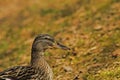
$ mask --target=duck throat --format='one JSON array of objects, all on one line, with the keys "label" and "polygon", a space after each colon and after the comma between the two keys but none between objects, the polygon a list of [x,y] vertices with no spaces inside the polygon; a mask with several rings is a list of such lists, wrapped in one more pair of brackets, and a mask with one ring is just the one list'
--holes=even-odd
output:
[{"label": "duck throat", "polygon": [[39,69],[45,72],[46,74],[49,79],[50,80],[52,80],[53,73],[52,70],[49,65],[44,58],[43,52],[35,53],[35,52],[31,54],[31,66],[34,68]]}]

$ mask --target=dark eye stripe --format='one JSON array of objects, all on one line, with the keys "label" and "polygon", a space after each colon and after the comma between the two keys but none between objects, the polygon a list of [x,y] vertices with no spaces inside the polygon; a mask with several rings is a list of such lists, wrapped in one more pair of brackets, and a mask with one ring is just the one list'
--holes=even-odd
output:
[{"label": "dark eye stripe", "polygon": [[43,38],[48,40],[54,42],[54,39],[48,38]]}]

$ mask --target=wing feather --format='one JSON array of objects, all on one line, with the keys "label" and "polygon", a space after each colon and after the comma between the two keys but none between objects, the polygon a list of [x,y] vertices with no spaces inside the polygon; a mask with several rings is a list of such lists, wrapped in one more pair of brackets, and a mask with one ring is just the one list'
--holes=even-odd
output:
[{"label": "wing feather", "polygon": [[[32,79],[32,77],[36,77],[37,75],[36,74],[37,74],[38,71],[36,71],[37,70],[29,66],[16,66],[16,67],[13,67],[3,71],[4,71],[0,72],[0,80],[2,80],[3,79],[4,80],[5,78],[10,78],[11,80],[29,80]],[[33,76],[34,75],[34,76]],[[36,75],[36,76],[35,76]]]}]

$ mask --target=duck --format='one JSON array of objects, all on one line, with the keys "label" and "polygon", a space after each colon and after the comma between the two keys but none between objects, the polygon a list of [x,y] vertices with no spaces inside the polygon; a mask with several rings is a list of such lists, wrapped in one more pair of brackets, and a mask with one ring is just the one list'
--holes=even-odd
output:
[{"label": "duck", "polygon": [[51,49],[58,48],[65,50],[69,50],[71,49],[66,46],[55,40],[54,37],[48,34],[40,34],[36,36],[32,44],[31,53],[31,60],[29,65],[23,66],[17,66],[9,68],[0,72],[0,80],[53,80],[53,72],[51,68],[47,62],[44,57],[45,57],[44,54],[45,53],[47,49]]}]

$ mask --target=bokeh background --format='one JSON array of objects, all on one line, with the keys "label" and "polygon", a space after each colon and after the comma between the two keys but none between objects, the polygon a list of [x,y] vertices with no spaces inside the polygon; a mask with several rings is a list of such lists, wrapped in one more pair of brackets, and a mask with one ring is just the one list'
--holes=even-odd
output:
[{"label": "bokeh background", "polygon": [[120,80],[120,0],[4,0],[0,0],[0,71],[1,71],[7,68],[18,65],[25,65],[29,64],[30,58],[31,46],[32,42],[36,35],[40,34],[41,33],[47,33],[54,36],[57,40],[66,45],[70,47],[73,51],[69,52],[57,49],[53,50],[48,50],[45,54],[46,59],[52,68],[54,72],[54,80]]}]

